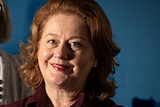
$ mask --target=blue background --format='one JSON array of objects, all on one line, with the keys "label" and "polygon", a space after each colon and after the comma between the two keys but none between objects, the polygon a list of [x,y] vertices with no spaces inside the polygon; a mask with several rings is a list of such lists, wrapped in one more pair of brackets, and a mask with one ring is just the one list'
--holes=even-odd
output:
[{"label": "blue background", "polygon": [[[112,99],[119,104],[123,105],[126,107],[132,107],[132,102],[133,98],[137,97],[143,99],[150,99],[150,98],[154,99],[156,103],[156,107],[160,107],[160,68],[159,70],[160,64],[160,37],[159,33],[160,29],[160,0],[96,0],[102,7],[105,11],[111,23],[113,29],[114,35],[114,39],[118,44],[121,48],[121,51],[116,58],[120,65],[120,66],[116,68],[115,80],[118,86],[115,97]],[[30,33],[30,27],[35,10],[42,4],[47,0],[6,0],[8,7],[10,11],[12,24],[12,36],[9,42],[1,45],[2,49],[12,54],[17,54],[19,50],[19,41],[24,41],[25,42],[27,38]]]}]

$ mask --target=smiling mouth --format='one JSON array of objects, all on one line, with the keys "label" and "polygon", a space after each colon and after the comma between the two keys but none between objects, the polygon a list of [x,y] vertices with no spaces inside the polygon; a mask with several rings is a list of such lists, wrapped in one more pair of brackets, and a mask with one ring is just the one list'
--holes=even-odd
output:
[{"label": "smiling mouth", "polygon": [[69,67],[69,66],[58,64],[51,64],[55,70],[60,71],[64,71],[68,69]]}]

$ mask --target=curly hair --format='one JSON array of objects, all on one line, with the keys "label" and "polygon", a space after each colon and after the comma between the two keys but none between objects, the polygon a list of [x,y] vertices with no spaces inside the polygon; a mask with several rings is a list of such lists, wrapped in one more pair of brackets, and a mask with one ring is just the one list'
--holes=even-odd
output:
[{"label": "curly hair", "polygon": [[45,24],[51,16],[55,15],[59,13],[66,14],[76,14],[86,22],[90,33],[90,39],[92,47],[93,47],[96,58],[98,60],[97,65],[96,67],[92,68],[87,78],[85,87],[84,91],[89,92],[90,94],[94,93],[94,97],[95,97],[101,100],[112,97],[115,93],[116,86],[114,82],[114,80],[108,80],[109,75],[112,75],[114,71],[113,70],[114,68],[117,64],[114,58],[119,52],[120,50],[119,48],[113,40],[112,35],[113,37],[112,29],[108,19],[105,13],[101,7],[93,0],[49,0],[46,4],[41,7],[36,13],[32,24],[31,29],[32,34],[28,40],[28,44],[21,44],[21,55],[24,60],[25,60],[25,64],[21,66],[21,70],[23,70],[22,75],[27,85],[35,89],[40,85],[42,84],[43,80],[43,78],[38,65],[37,57],[38,45],[39,41],[41,38]]}]

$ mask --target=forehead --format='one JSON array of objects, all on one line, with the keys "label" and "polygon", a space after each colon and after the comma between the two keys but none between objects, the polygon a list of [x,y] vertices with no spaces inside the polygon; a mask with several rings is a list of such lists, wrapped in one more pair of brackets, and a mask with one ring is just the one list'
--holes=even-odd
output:
[{"label": "forehead", "polygon": [[75,38],[80,38],[84,40],[90,41],[90,35],[87,25],[79,16],[75,15],[70,15],[60,14],[58,15],[54,15],[47,20],[45,25],[44,26],[42,33],[42,34],[41,38],[45,38],[50,37],[49,35],[55,35],[53,36],[52,37],[61,38],[63,41],[63,39],[68,40]]},{"label": "forehead", "polygon": [[77,15],[73,15],[73,14],[71,15],[61,14],[58,14],[51,16],[48,20],[44,27],[45,30],[51,29],[49,30],[56,30],[54,29],[58,30],[58,28],[61,28],[61,30],[75,30],[79,31],[83,30],[87,31],[88,29],[87,30],[87,25],[84,20],[80,19],[82,18]]}]

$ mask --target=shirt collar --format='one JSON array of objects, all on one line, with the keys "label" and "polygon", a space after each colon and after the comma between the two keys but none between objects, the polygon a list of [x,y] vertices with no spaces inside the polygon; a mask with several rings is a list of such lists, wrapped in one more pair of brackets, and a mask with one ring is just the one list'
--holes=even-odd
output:
[{"label": "shirt collar", "polygon": [[[38,104],[43,105],[48,105],[48,101],[50,101],[49,98],[48,99],[46,92],[45,94],[44,84],[43,82],[43,85],[42,85],[36,89],[36,91],[32,97],[31,98],[27,105],[31,105],[29,104],[33,103],[37,105],[37,104],[40,105]],[[76,101],[71,107],[82,107],[84,102],[85,93],[81,93],[77,100]]]},{"label": "shirt collar", "polygon": [[76,102],[70,107],[82,107],[83,105],[85,94],[86,93],[81,93],[80,97],[76,100]]}]

